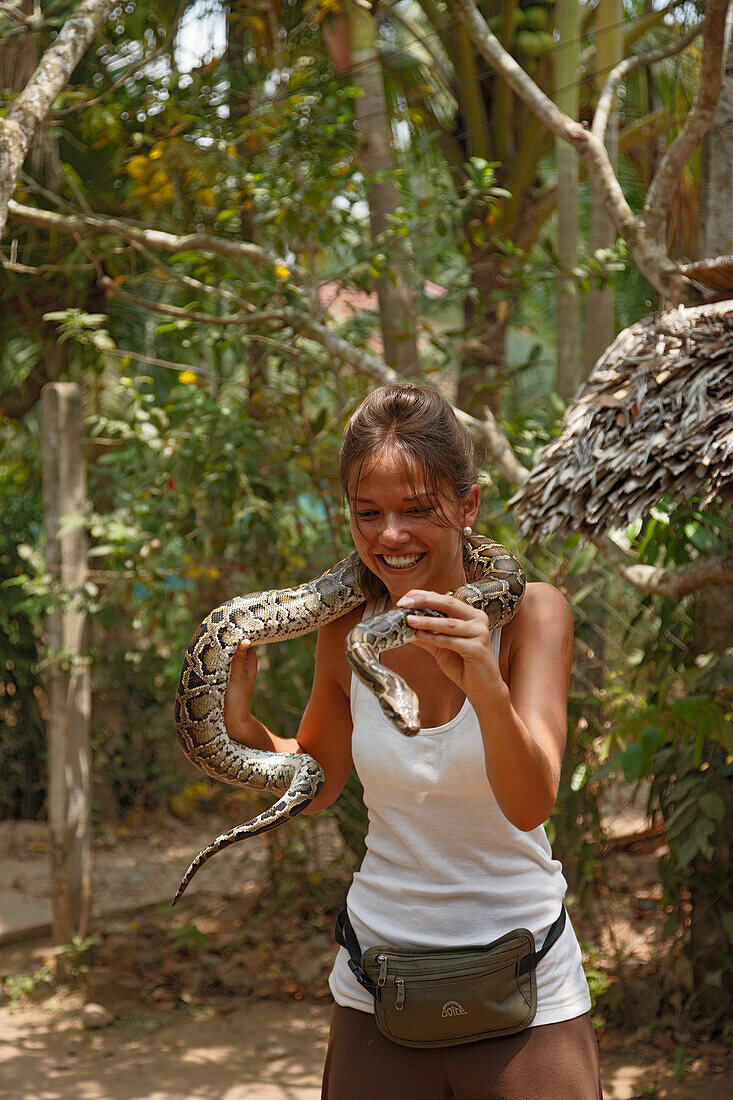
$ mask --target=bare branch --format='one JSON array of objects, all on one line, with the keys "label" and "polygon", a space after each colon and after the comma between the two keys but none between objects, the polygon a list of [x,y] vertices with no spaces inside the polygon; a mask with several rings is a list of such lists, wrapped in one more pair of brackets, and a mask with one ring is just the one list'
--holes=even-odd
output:
[{"label": "bare branch", "polygon": [[73,15],[69,17],[51,46],[46,50],[34,74],[0,121],[0,237],[4,230],[7,218],[8,203],[29,147],[39,128],[48,116],[58,95],[68,83],[77,64],[108,17],[114,6],[114,0],[83,0]]},{"label": "bare branch", "polygon": [[[83,236],[100,235],[115,235],[146,248],[172,254],[184,251],[196,251],[225,256],[234,260],[251,262],[272,271],[279,266],[286,266],[297,282],[313,285],[317,282],[310,274],[291,263],[287,263],[253,244],[228,240],[201,233],[180,236],[144,227],[122,219],[84,214],[68,215],[27,207],[12,201],[9,205],[10,214],[29,224]],[[403,384],[405,379],[380,359],[353,346],[307,312],[288,307],[255,314],[247,313],[227,318],[204,314],[198,315],[179,307],[156,304],[130,295],[103,275],[99,282],[107,289],[140,307],[217,325],[236,324],[249,327],[255,322],[287,324],[293,331],[318,343],[333,356],[380,384]],[[486,409],[483,420],[476,419],[457,409],[456,413],[475,438],[481,443],[501,474],[513,485],[518,485],[527,475],[526,469],[516,457],[499,425]]]},{"label": "bare branch", "polygon": [[[676,274],[676,265],[667,254],[663,245],[654,234],[649,233],[643,220],[635,216],[626,200],[603,143],[597,135],[562,112],[522,69],[491,32],[473,0],[452,0],[467,27],[476,47],[487,62],[510,86],[536,116],[557,136],[575,147],[586,163],[590,174],[597,182],[602,192],[605,206],[617,230],[627,243],[632,257],[642,273],[658,291],[668,296],[672,291],[678,302],[689,305],[701,304],[702,295]],[[718,5],[724,0],[712,0]]]},{"label": "bare branch", "polygon": [[233,326],[247,326],[252,324],[283,323],[282,315],[278,311],[256,312],[224,316],[199,312],[182,307],[139,297],[126,291],[112,279],[102,275],[98,280],[99,285],[108,292],[131,305],[150,311],[185,320],[222,327]]},{"label": "bare branch", "polygon": [[205,233],[193,233],[178,235],[147,227],[131,221],[97,214],[78,213],[68,215],[23,205],[11,200],[8,205],[8,213],[25,223],[65,233],[93,236],[114,235],[131,242],[137,242],[151,249],[171,254],[186,251],[199,251],[211,255],[220,255],[238,262],[249,262],[266,270],[287,269],[288,277],[305,287],[316,285],[317,280],[298,265],[270,253],[266,250],[249,242],[235,241]]},{"label": "bare branch", "polygon": [[[365,351],[354,347],[325,326],[303,312],[288,308],[281,312],[293,330],[321,345],[330,355],[351,366],[358,372],[381,385],[404,384],[405,379],[381,360]],[[526,479],[528,472],[515,455],[505,434],[489,409],[484,409],[484,420],[478,420],[459,408],[453,407],[457,417],[470,433],[485,449],[488,457],[502,476],[512,485],[519,485]]]},{"label": "bare branch", "polygon": [[490,409],[486,405],[483,409],[483,421],[476,420],[459,408],[454,409],[457,417],[485,449],[499,473],[510,485],[519,488],[528,477],[529,472],[518,459],[507,437]]},{"label": "bare branch", "polygon": [[592,123],[592,133],[602,141],[605,141],[605,132],[618,88],[621,83],[629,73],[641,67],[645,67],[681,52],[702,33],[703,25],[702,22],[669,46],[627,58],[614,67],[606,80],[600,95]]},{"label": "bare branch", "polygon": [[599,536],[591,540],[616,574],[639,591],[646,594],[678,599],[706,587],[723,586],[733,586],[733,557],[723,557],[716,555],[704,555],[684,565],[668,568],[656,567],[634,562],[610,539]]},{"label": "bare branch", "polygon": [[515,60],[501,45],[498,39],[493,35],[473,0],[453,0],[458,10],[474,44],[491,67],[503,77],[513,90],[527,105],[533,113],[543,121],[552,132],[576,147],[582,155],[586,150],[589,135],[584,127],[564,114],[527,74]]},{"label": "bare branch", "polygon": [[682,170],[702,141],[712,122],[724,81],[725,24],[729,0],[707,0],[703,27],[703,48],[700,81],[697,95],[684,126],[662,159],[648,190],[644,205],[643,218],[648,232],[658,239],[663,235],[669,202]]}]

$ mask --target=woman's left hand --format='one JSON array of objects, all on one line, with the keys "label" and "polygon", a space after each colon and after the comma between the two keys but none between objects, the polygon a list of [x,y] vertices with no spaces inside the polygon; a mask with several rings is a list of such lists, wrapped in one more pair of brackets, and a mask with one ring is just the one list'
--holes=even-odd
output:
[{"label": "woman's left hand", "polygon": [[[491,645],[490,630],[487,615],[450,595],[420,590],[412,590],[396,602],[398,606],[407,611],[407,624],[417,631],[414,644],[430,653],[446,676],[458,685],[472,703],[488,699],[505,688]],[[413,614],[411,611],[423,608],[442,612],[445,617],[431,617]]]}]

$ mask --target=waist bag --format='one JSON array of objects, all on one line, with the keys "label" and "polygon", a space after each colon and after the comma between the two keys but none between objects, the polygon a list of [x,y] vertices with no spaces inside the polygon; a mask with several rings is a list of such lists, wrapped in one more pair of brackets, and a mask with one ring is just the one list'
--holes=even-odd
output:
[{"label": "waist bag", "polygon": [[396,1043],[412,1047],[437,1047],[454,1045],[517,1033],[530,1025],[536,1015],[537,999],[535,968],[563,932],[567,913],[563,907],[559,916],[549,929],[541,949],[536,952],[533,934],[525,928],[516,929],[487,945],[444,949],[405,950],[386,946],[376,946],[362,953],[345,908],[337,918],[335,939],[349,954],[349,967],[359,983],[374,997],[376,1023],[381,1033]]}]

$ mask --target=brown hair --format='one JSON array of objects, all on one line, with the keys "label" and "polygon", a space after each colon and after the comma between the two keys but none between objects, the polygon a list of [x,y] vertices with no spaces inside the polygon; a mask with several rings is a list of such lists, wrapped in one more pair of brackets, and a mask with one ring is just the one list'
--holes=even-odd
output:
[{"label": "brown hair", "polygon": [[[351,417],[345,431],[340,454],[339,469],[342,488],[348,503],[356,493],[366,463],[385,448],[402,458],[408,483],[412,480],[410,465],[415,461],[423,473],[427,491],[437,514],[445,523],[449,521],[442,503],[446,497],[457,503],[465,499],[477,478],[478,455],[473,439],[460,423],[447,401],[433,388],[414,385],[391,385],[378,388],[370,393]],[[365,595],[374,598],[384,594],[386,588],[365,565],[360,578]]]}]

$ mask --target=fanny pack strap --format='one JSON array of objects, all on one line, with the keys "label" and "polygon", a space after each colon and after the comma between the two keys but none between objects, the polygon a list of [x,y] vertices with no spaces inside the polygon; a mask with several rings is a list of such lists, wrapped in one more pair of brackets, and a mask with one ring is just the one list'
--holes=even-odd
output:
[{"label": "fanny pack strap", "polygon": [[559,938],[563,931],[566,920],[566,912],[564,904],[558,917],[549,928],[542,947],[538,950],[530,953],[522,958],[519,964],[518,973],[521,975],[525,974],[536,967],[541,960]]},{"label": "fanny pack strap", "polygon": [[[335,941],[349,952],[348,965],[357,980],[372,996],[376,996],[377,988],[375,984],[368,976],[361,966],[362,952],[348,915],[346,907],[338,914],[335,930]],[[558,917],[549,928],[543,944],[539,950],[529,953],[520,960],[518,971],[520,976],[534,969],[562,934],[566,921],[566,912],[564,904]]]},{"label": "fanny pack strap", "polygon": [[362,953],[355,933],[349,919],[347,910],[345,907],[337,916],[335,931],[335,939],[338,944],[346,948],[349,954],[348,965],[357,980],[372,996],[376,997],[377,991],[377,986],[368,976],[361,966]]}]

